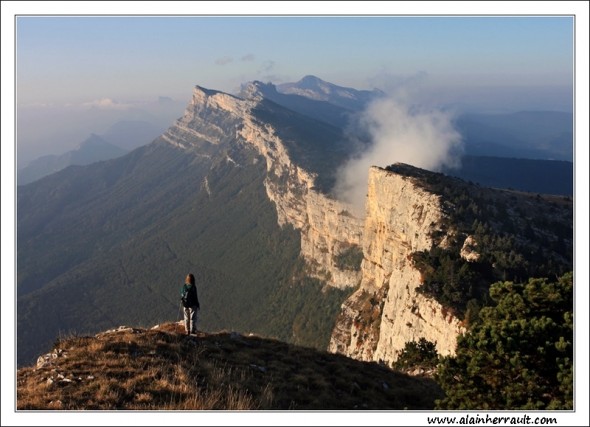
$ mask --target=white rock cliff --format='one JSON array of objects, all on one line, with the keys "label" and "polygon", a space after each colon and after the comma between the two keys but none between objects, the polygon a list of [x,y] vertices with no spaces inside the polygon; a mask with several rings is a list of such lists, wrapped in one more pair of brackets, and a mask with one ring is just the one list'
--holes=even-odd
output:
[{"label": "white rock cliff", "polygon": [[[290,225],[301,232],[301,254],[309,267],[309,274],[325,280],[328,285],[340,288],[360,286],[344,304],[332,336],[329,350],[363,360],[381,360],[392,363],[406,343],[423,337],[436,343],[439,354],[453,354],[457,336],[462,330],[459,320],[446,312],[440,304],[416,291],[421,282],[420,274],[412,265],[410,258],[412,252],[431,249],[433,242],[430,233],[439,227],[442,213],[438,197],[413,184],[413,180],[375,167],[370,170],[365,220],[354,217],[347,206],[315,190],[315,176],[292,161],[285,145],[272,126],[257,119],[252,110],[262,101],[253,90],[253,97],[243,99],[219,92],[206,90],[197,86],[185,114],[163,136],[164,140],[183,149],[199,148],[199,153],[207,153],[206,144],[238,143],[255,149],[266,161],[267,176],[265,182],[267,195],[275,205],[280,226]],[[355,246],[362,246],[364,257],[360,270],[343,268],[336,263],[338,255]]]},{"label": "white rock cliff", "polygon": [[301,232],[301,254],[307,262],[311,275],[325,280],[328,285],[340,288],[357,286],[360,281],[360,271],[353,269],[338,268],[335,257],[352,246],[361,246],[362,220],[351,215],[345,205],[321,193],[314,188],[315,176],[292,162],[284,144],[273,127],[256,119],[252,112],[261,99],[256,96],[248,99],[242,99],[220,92],[210,91],[197,86],[194,90],[192,99],[183,116],[163,135],[163,139],[169,143],[184,149],[201,146],[203,141],[216,145],[233,139],[239,144],[255,148],[265,159],[268,174],[265,183],[267,195],[277,209],[278,221],[281,226],[289,224]]},{"label": "white rock cliff", "polygon": [[443,355],[454,354],[457,335],[463,331],[460,321],[447,312],[438,302],[417,292],[416,288],[421,284],[421,274],[412,266],[411,253],[430,249],[435,245],[430,233],[439,229],[443,215],[438,196],[431,194],[414,184],[412,179],[372,166],[369,175],[363,243],[364,259],[362,265],[362,279],[360,287],[345,303],[333,333],[329,349],[361,360],[394,362],[407,341],[416,341],[422,337],[436,343],[437,351]]}]

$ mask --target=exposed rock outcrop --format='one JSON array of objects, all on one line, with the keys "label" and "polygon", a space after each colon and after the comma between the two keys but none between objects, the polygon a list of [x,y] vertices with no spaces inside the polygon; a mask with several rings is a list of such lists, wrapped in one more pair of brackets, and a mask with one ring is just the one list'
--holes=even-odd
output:
[{"label": "exposed rock outcrop", "polygon": [[220,92],[210,91],[197,86],[194,90],[192,100],[184,114],[162,137],[167,142],[184,149],[199,148],[201,153],[206,153],[210,144],[236,143],[255,148],[265,159],[268,173],[265,184],[268,197],[276,205],[279,225],[290,225],[301,232],[301,254],[309,266],[311,275],[325,280],[329,285],[342,288],[359,285],[360,271],[354,268],[340,268],[336,259],[344,250],[361,244],[362,220],[353,216],[345,205],[314,189],[316,176],[293,162],[284,143],[271,125],[258,121],[252,111],[255,107],[264,108],[260,106],[261,98],[255,88],[249,91],[245,89],[243,93],[250,94],[251,98],[243,99]]},{"label": "exposed rock outcrop", "polygon": [[[355,217],[347,206],[317,190],[315,186],[316,175],[293,162],[285,143],[270,124],[257,120],[254,108],[265,108],[256,87],[245,87],[242,93],[246,99],[204,89],[196,86],[192,100],[184,115],[163,137],[167,142],[186,149],[198,148],[200,153],[206,153],[215,144],[242,144],[256,149],[265,159],[267,172],[265,183],[267,195],[275,205],[280,226],[290,225],[301,232],[301,254],[307,262],[310,275],[323,279],[329,285],[342,288],[361,286],[345,304],[333,334],[329,350],[363,360],[378,360],[393,361],[406,342],[424,337],[437,343],[437,349],[442,354],[453,353],[457,335],[462,330],[458,320],[446,312],[439,303],[416,292],[420,282],[420,273],[412,267],[409,257],[412,252],[431,248],[433,242],[430,233],[439,226],[442,213],[438,198],[413,184],[412,180],[374,167],[370,173],[365,220]],[[364,255],[361,268],[342,266],[337,258],[352,247],[362,248]]]},{"label": "exposed rock outcrop", "polygon": [[[301,255],[307,262],[309,275],[323,279],[328,285],[340,288],[360,287],[345,302],[332,334],[329,350],[362,360],[393,363],[407,342],[422,338],[435,343],[439,355],[454,354],[458,334],[466,330],[458,316],[465,315],[451,305],[447,308],[441,304],[440,286],[428,290],[420,285],[432,285],[414,264],[416,254],[428,256],[433,249],[473,265],[485,257],[491,269],[524,259],[531,252],[543,262],[556,259],[567,269],[570,239],[552,232],[553,223],[566,233],[572,203],[556,200],[548,202],[486,189],[478,189],[408,165],[385,169],[374,167],[370,170],[364,220],[354,216],[349,207],[327,195],[322,173],[325,167],[333,169],[347,148],[338,144],[340,136],[333,126],[304,116],[265,98],[259,83],[243,87],[240,97],[196,87],[186,113],[162,137],[162,141],[205,157],[243,147],[255,150],[266,162],[265,190],[268,197],[275,205],[278,224],[299,230],[301,238]],[[511,259],[498,262],[490,254],[492,242]],[[486,218],[473,199],[474,194],[485,204]],[[206,177],[199,186],[210,195],[210,189]],[[226,157],[227,163],[239,167],[231,157]],[[308,132],[295,132],[307,126],[313,128]],[[549,212],[547,217],[538,216],[540,211]],[[524,234],[512,235],[522,228]]]},{"label": "exposed rock outcrop", "polygon": [[444,355],[454,353],[457,335],[463,331],[459,320],[447,312],[438,302],[415,291],[421,282],[420,272],[412,266],[411,255],[414,251],[429,250],[435,243],[431,237],[434,230],[452,234],[452,230],[441,230],[443,214],[438,196],[430,193],[414,184],[412,179],[373,166],[370,171],[369,176],[363,243],[362,281],[360,287],[345,303],[331,339],[330,351],[342,353],[361,360],[381,360],[390,363],[396,360],[398,353],[408,341],[416,341],[422,337],[436,343],[438,352]]},{"label": "exposed rock outcrop", "polygon": [[52,365],[57,358],[62,357],[67,357],[67,352],[62,349],[56,349],[49,353],[42,355],[37,358],[36,367],[39,368]]},{"label": "exposed rock outcrop", "polygon": [[465,240],[462,248],[460,252],[460,256],[468,261],[479,261],[480,255],[477,251],[478,244],[474,237],[474,236],[469,235]]}]

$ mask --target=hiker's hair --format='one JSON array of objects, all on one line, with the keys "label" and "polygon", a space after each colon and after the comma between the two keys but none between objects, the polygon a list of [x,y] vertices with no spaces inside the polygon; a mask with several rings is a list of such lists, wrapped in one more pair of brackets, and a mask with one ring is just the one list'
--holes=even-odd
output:
[{"label": "hiker's hair", "polygon": [[189,283],[193,285],[195,284],[195,278],[193,274],[191,273],[189,273],[186,278],[185,281],[187,283]]}]

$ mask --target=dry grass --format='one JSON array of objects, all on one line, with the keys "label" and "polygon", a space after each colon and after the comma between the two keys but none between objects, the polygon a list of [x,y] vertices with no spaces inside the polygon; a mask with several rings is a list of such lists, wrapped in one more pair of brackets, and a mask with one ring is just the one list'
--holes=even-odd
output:
[{"label": "dry grass", "polygon": [[179,324],[167,324],[152,330],[135,329],[102,334],[92,337],[72,337],[59,339],[53,351],[57,356],[44,366],[21,368],[17,374],[17,410],[24,410],[249,410],[298,409],[302,410],[415,409],[432,409],[435,399],[441,397],[440,389],[432,380],[407,376],[377,364],[360,362],[341,356],[253,336],[246,337],[235,333],[200,334],[196,337],[185,337]]}]

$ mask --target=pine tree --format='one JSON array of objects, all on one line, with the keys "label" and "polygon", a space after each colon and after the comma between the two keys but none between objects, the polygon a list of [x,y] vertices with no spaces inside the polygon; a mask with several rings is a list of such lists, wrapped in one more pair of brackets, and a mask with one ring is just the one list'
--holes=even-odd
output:
[{"label": "pine tree", "polygon": [[455,409],[506,410],[573,409],[573,274],[569,272],[553,283],[545,279],[531,279],[525,284],[517,284],[510,282],[498,282],[490,287],[490,296],[497,305],[480,309],[479,320],[469,332],[458,339],[456,356],[443,358],[437,376],[437,380],[447,395],[436,403],[439,409]]}]

